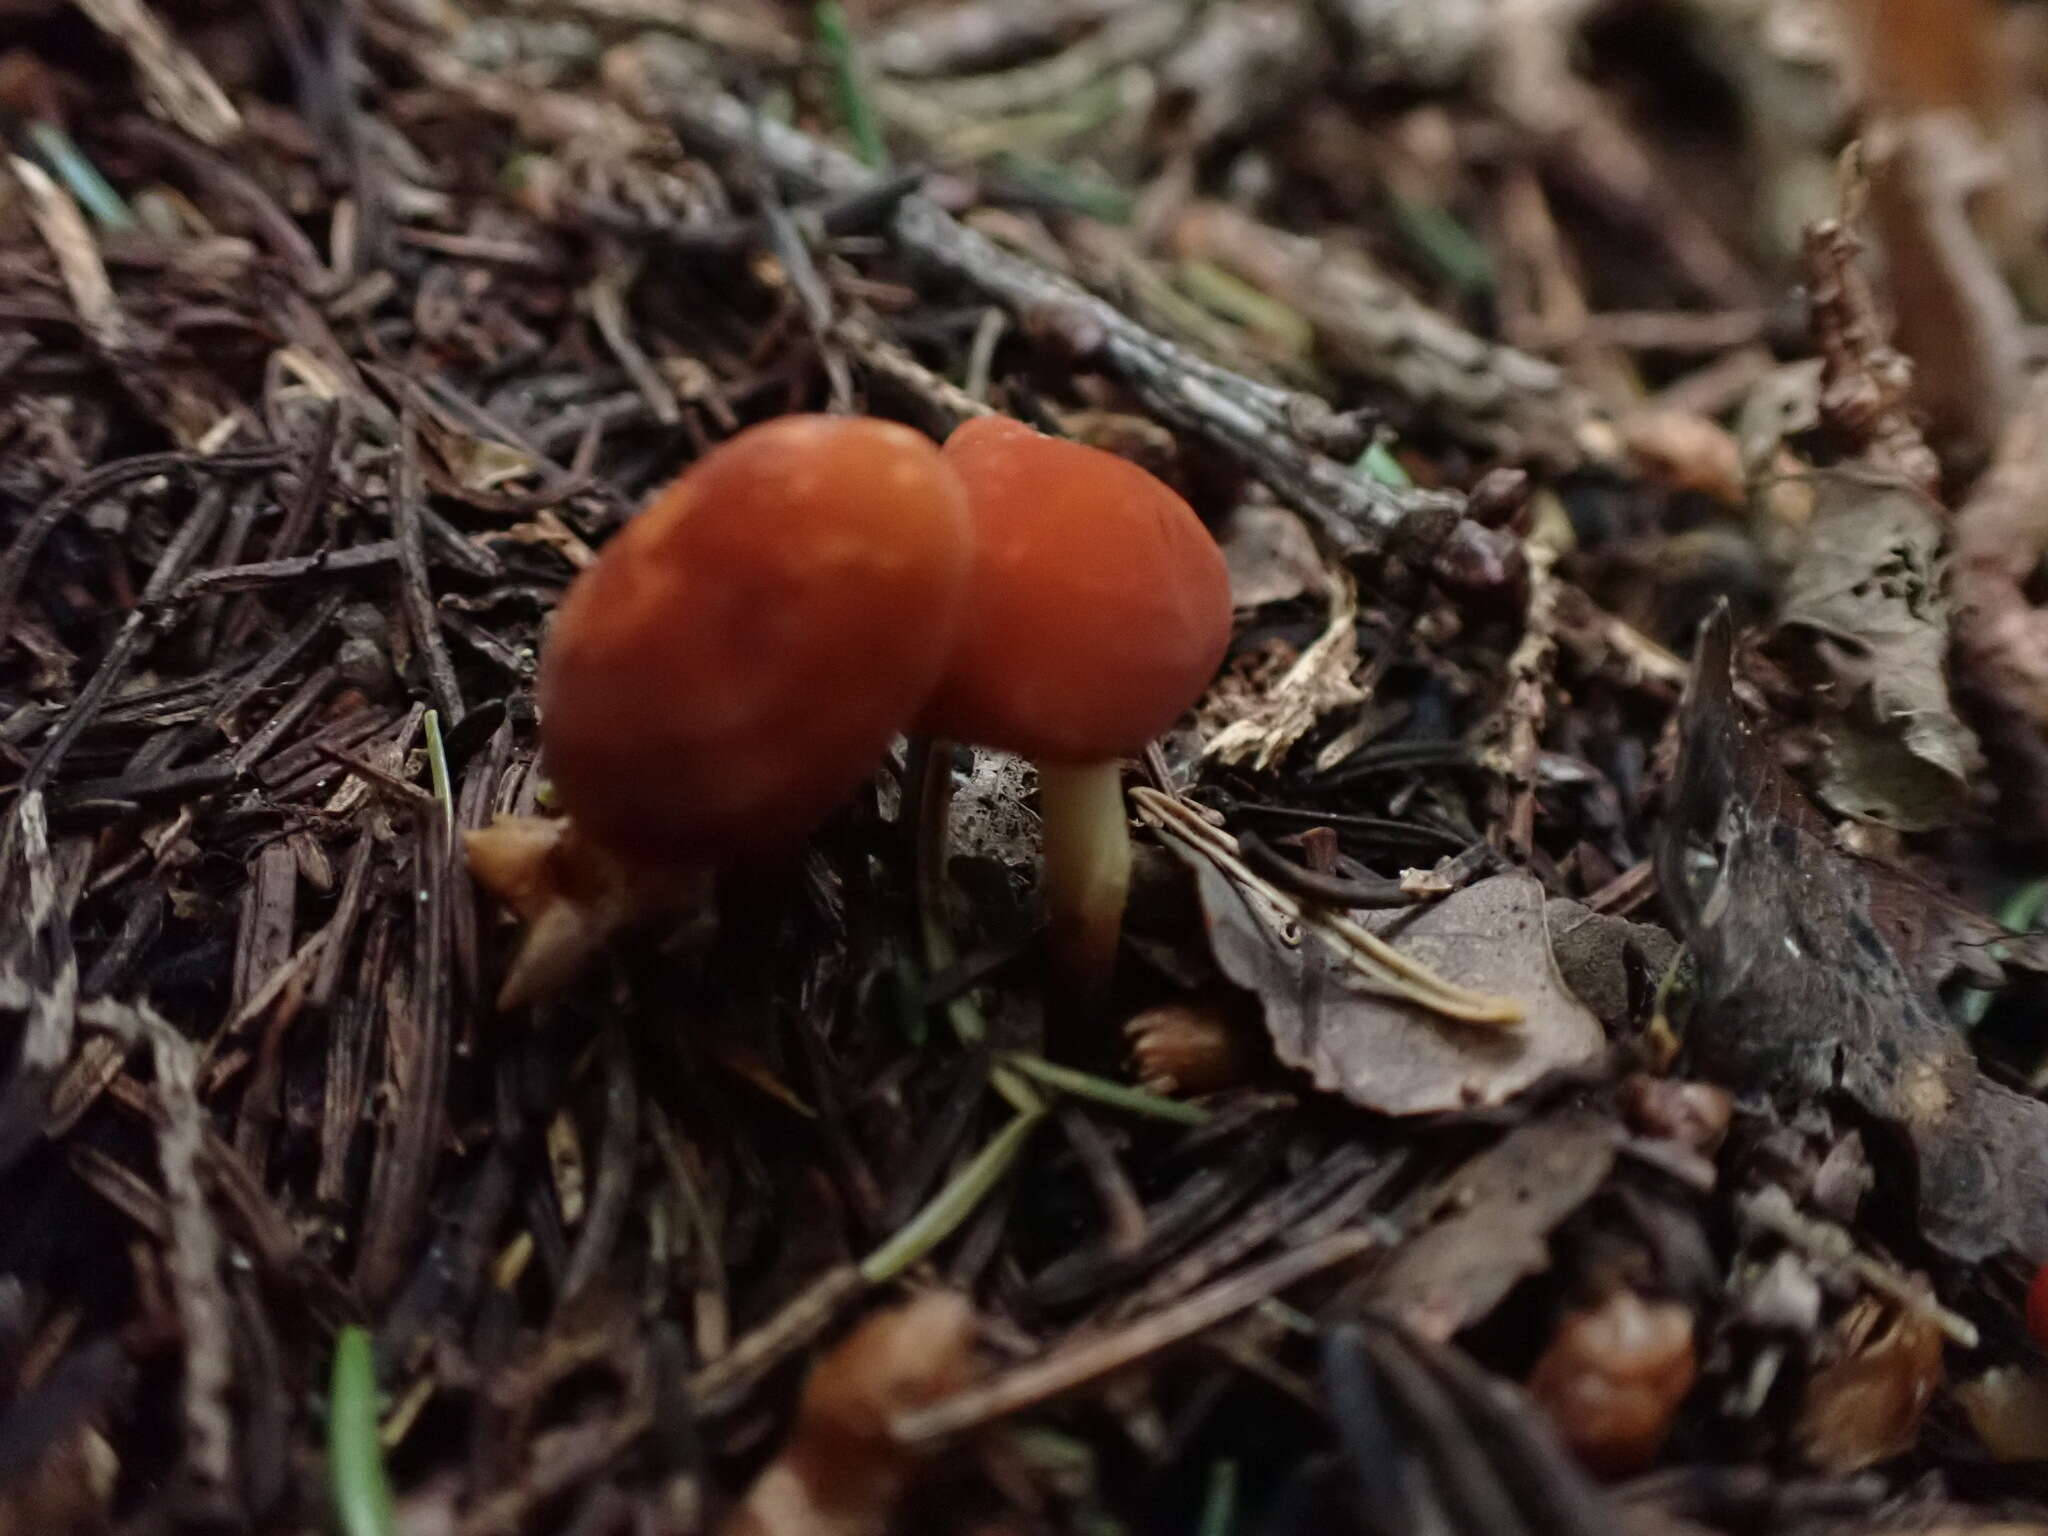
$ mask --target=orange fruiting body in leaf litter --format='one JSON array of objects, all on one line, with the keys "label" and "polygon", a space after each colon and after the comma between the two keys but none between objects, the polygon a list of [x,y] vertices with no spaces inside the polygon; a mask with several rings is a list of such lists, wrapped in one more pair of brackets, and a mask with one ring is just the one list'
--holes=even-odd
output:
[{"label": "orange fruiting body in leaf litter", "polygon": [[1054,763],[1081,763],[1138,753],[1202,695],[1228,648],[1232,616],[1228,571],[1220,549],[1187,502],[1151,473],[1107,451],[1048,436],[1008,417],[992,416],[969,420],[947,438],[943,454],[967,488],[976,532],[969,605],[942,682],[917,717],[921,730]]},{"label": "orange fruiting body in leaf litter", "polygon": [[749,428],[703,457],[613,538],[565,596],[545,644],[537,688],[544,767],[578,831],[632,864],[708,864],[790,851],[876,767],[888,744],[937,683],[962,613],[973,537],[965,498],[935,444],[907,427],[872,419],[796,414]]},{"label": "orange fruiting body in leaf litter", "polygon": [[1130,849],[1118,759],[1138,752],[1198,699],[1229,647],[1232,613],[1227,567],[1220,551],[1189,505],[1154,475],[1106,451],[1053,438],[1005,417],[970,420],[950,434],[943,453],[967,489],[975,531],[968,609],[942,681],[917,718],[918,730],[1025,755],[1038,769],[1050,959],[1079,1013],[1090,1013],[1104,1000],[1112,975],[1129,881]]}]

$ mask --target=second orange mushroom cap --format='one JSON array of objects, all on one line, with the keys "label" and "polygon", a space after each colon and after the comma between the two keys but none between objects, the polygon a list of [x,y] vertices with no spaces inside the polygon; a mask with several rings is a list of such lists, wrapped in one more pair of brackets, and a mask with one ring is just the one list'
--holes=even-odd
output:
[{"label": "second orange mushroom cap", "polygon": [[1187,502],[1146,470],[1107,451],[1045,435],[1011,418],[988,415],[960,425],[945,441],[944,456],[966,486],[975,525],[969,601],[943,679],[916,717],[917,729],[1054,763],[1082,763],[1137,754],[1200,697],[1226,653],[1233,625],[1229,577],[1220,549]]}]

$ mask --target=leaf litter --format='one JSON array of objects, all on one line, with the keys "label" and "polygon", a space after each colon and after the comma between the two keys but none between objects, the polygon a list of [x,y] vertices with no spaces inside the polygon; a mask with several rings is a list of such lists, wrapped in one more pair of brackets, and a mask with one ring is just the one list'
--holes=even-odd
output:
[{"label": "leaf litter", "polygon": [[[0,1529],[316,1530],[387,1481],[406,1530],[962,1530],[1956,1530],[2043,1520],[2027,1271],[2044,1252],[2038,891],[2043,814],[2039,348],[2044,28],[1995,1],[1819,5],[936,3],[207,4],[12,7],[0,254],[0,861],[11,902],[0,939]],[[995,410],[1127,455],[1174,484],[1227,547],[1239,634],[1210,698],[1136,763],[1137,878],[1110,1016],[1073,1030],[1042,988],[1033,775],[1001,753],[937,774],[913,740],[793,859],[720,892],[717,938],[657,921],[595,945],[589,973],[541,1009],[494,1014],[515,930],[449,834],[551,810],[534,748],[533,669],[561,591],[658,486],[747,423],[801,409],[858,409],[931,433]],[[941,1341],[906,1378],[872,1342],[920,1314]],[[934,780],[954,789],[949,860],[915,813]]]}]

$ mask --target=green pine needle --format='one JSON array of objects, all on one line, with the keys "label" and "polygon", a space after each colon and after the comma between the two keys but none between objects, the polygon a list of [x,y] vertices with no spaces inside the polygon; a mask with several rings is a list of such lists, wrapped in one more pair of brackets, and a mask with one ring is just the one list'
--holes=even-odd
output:
[{"label": "green pine needle", "polygon": [[328,1424],[329,1476],[332,1499],[342,1536],[395,1536],[396,1522],[393,1501],[384,1470],[379,1438],[377,1381],[370,1335],[361,1326],[342,1327],[337,1337],[330,1383]]},{"label": "green pine needle", "polygon": [[859,158],[870,167],[881,168],[888,164],[888,157],[878,117],[865,86],[864,74],[850,26],[838,0],[819,0],[813,13],[819,40],[831,62],[845,120]]}]

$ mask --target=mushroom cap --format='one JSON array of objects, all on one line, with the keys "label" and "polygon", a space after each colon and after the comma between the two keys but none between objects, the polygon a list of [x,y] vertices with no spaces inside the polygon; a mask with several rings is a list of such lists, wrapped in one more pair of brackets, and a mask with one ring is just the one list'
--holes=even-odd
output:
[{"label": "mushroom cap", "polygon": [[1039,761],[1081,763],[1138,753],[1201,696],[1227,650],[1233,624],[1229,580],[1222,552],[1186,501],[1150,473],[1109,452],[1045,435],[1013,419],[991,416],[969,420],[947,438],[943,453],[966,487],[976,528],[969,601],[946,675],[917,718],[918,730],[1015,752]]},{"label": "mushroom cap", "polygon": [[544,762],[560,803],[589,837],[635,864],[724,863],[743,853],[786,853],[865,779],[938,679],[963,610],[973,531],[965,495],[935,443],[906,427],[873,419],[795,414],[748,428],[701,458],[613,537],[565,595],[544,645],[537,688]]}]

